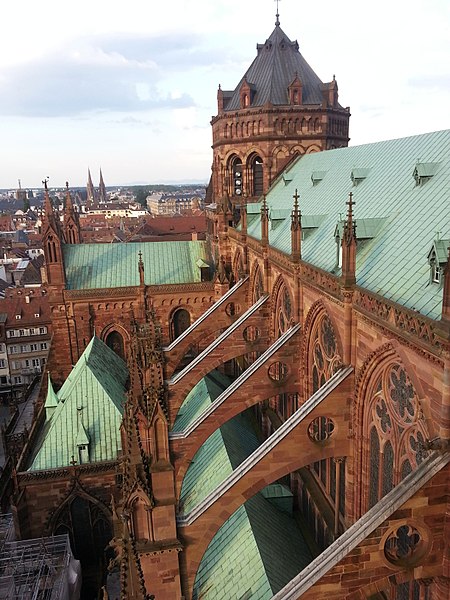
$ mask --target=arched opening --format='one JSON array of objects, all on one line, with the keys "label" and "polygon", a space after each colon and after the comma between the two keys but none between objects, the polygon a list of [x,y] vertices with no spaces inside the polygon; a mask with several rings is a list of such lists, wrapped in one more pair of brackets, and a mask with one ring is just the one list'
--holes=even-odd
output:
[{"label": "arched opening", "polygon": [[264,191],[263,180],[263,161],[258,155],[255,154],[250,157],[248,163],[250,190],[250,196],[258,196],[262,195]]},{"label": "arched opening", "polygon": [[281,282],[278,287],[277,295],[275,299],[273,316],[274,330],[275,337],[278,338],[289,329],[292,324],[293,314],[293,308],[290,294],[284,282]]},{"label": "arched opening", "polygon": [[106,345],[110,348],[121,358],[125,361],[125,351],[123,337],[118,331],[115,330],[110,332],[107,336],[105,340]]},{"label": "arched opening", "polygon": [[229,170],[231,179],[230,182],[229,191],[230,195],[235,196],[242,196],[243,192],[243,172],[242,163],[239,157],[235,156],[230,159],[229,164]]},{"label": "arched opening", "polygon": [[107,551],[108,545],[112,537],[112,529],[108,518],[101,508],[87,499],[80,496],[75,496],[72,501],[67,503],[60,514],[54,530],[54,535],[68,534],[74,556],[81,561],[83,577],[82,597],[95,597],[105,580],[108,561]]},{"label": "arched opening", "polygon": [[171,318],[170,329],[170,337],[172,341],[179,337],[183,332],[187,330],[191,323],[190,319],[190,315],[188,311],[181,308],[174,311]]}]

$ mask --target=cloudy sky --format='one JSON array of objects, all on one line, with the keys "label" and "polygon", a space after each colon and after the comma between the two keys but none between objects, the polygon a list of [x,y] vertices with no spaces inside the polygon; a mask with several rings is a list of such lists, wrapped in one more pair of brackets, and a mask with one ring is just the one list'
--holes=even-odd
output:
[{"label": "cloudy sky", "polygon": [[[23,187],[38,187],[47,175],[52,186],[86,184],[88,166],[97,185],[100,166],[107,185],[165,182],[208,181],[212,159],[210,118],[216,113],[216,95],[219,82],[223,89],[234,89],[256,54],[256,43],[263,43],[274,28],[276,4],[273,0],[84,0],[69,3],[59,0],[26,0],[2,5],[0,37],[0,187],[16,187],[20,177]],[[317,4],[300,0],[279,0],[281,29],[292,39],[298,39],[301,53],[324,82],[336,75],[342,105],[351,107],[350,135],[352,145],[450,128],[450,2],[446,0],[379,0],[375,2],[322,0]]]}]

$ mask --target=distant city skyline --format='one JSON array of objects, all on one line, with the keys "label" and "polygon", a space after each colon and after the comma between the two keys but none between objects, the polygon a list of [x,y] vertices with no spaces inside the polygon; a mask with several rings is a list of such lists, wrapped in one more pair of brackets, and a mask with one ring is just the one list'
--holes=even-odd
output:
[{"label": "distant city skyline", "polygon": [[[0,44],[0,114],[2,149],[0,168],[0,188],[16,188],[19,178],[23,188],[38,188],[47,175],[50,187],[85,186],[89,167],[96,186],[101,168],[107,186],[202,182],[209,180],[212,157],[210,120],[217,112],[216,96],[218,85],[233,90],[256,55],[256,43],[263,43],[275,26],[276,3],[271,0],[247,0],[243,2],[172,0],[153,5],[142,0],[65,3],[50,0],[35,3],[9,4],[3,8]],[[353,145],[450,128],[450,46],[449,42],[450,4],[447,0],[380,0],[375,6],[351,0],[341,4],[324,0],[319,7],[296,0],[282,0],[279,4],[281,28],[291,40],[297,39],[303,56],[323,81],[330,81],[335,73],[339,87],[340,103],[351,108],[350,135]]]}]

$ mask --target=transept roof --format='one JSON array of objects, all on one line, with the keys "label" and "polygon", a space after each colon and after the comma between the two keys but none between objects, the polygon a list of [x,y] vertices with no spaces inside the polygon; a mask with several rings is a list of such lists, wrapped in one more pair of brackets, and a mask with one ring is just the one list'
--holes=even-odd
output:
[{"label": "transept roof", "polygon": [[128,378],[128,370],[124,361],[98,338],[94,336],[59,391],[55,395],[50,380],[49,394],[52,400],[57,400],[57,406],[53,407],[54,402],[49,402],[53,409],[47,416],[38,447],[32,460],[29,470],[51,469],[70,465],[73,461],[80,462],[79,445],[88,446],[87,450],[88,462],[115,460],[121,448],[120,428],[125,398],[125,388]]},{"label": "transept roof", "polygon": [[201,272],[196,263],[200,258],[208,263],[209,258],[206,243],[202,241],[172,241],[170,242],[157,242],[114,244],[83,244],[63,245],[63,250],[67,289],[96,289],[135,286],[139,286],[138,256],[141,251],[145,272],[145,285],[154,285],[201,282]]}]

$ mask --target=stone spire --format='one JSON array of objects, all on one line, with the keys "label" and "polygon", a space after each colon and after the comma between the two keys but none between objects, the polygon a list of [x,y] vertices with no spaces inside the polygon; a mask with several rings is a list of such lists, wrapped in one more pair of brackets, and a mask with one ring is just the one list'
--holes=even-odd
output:
[{"label": "stone spire", "polygon": [[96,203],[96,198],[95,189],[92,180],[90,169],[88,169],[87,193],[86,209],[89,209],[93,207]]},{"label": "stone spire", "polygon": [[66,181],[66,199],[64,213],[64,234],[66,243],[71,244],[77,244],[81,242],[81,232],[78,212],[74,208],[69,189],[69,185]]},{"label": "stone spire", "polygon": [[47,283],[60,287],[65,287],[65,273],[63,261],[62,244],[63,240],[59,217],[52,205],[48,190],[48,178],[43,181],[44,187],[44,216],[42,220],[42,241],[44,253]]},{"label": "stone spire", "polygon": [[108,199],[107,196],[106,187],[103,178],[102,171],[100,168],[100,172],[99,193],[99,203],[103,203],[106,204]]}]

